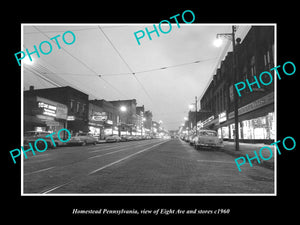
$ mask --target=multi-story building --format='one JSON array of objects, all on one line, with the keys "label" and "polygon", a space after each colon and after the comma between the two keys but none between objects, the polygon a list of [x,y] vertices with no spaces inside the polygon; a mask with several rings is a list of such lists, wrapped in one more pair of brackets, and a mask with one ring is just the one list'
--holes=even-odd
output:
[{"label": "multi-story building", "polygon": [[[109,101],[117,110],[120,117],[120,122],[121,130],[125,132],[129,132],[131,134],[136,134],[137,130],[138,120],[137,122],[136,110],[136,106],[137,104],[136,99],[132,99],[128,100],[125,100]],[[124,110],[121,109],[124,108]]]},{"label": "multi-story building", "polygon": [[[225,139],[233,140],[235,137],[234,110],[234,78],[233,68],[232,64],[233,60],[232,52],[229,52],[217,71],[202,97],[200,102],[202,110],[210,111],[211,113],[200,122],[202,128],[216,129],[220,135]],[[259,88],[254,85],[252,87],[253,91],[243,90],[243,95],[238,98],[238,105],[239,135],[241,141],[248,142],[273,142],[275,137],[274,95],[274,82],[269,85]],[[237,43],[236,49],[237,69],[237,81],[240,82],[248,79],[249,83],[254,82],[254,76],[258,77],[263,71],[269,71],[273,76],[273,80],[275,79],[274,72],[269,70],[274,67],[274,26],[253,26],[241,43]]]},{"label": "multi-story building", "polygon": [[118,134],[119,130],[118,128],[119,118],[119,112],[117,108],[111,103],[103,99],[99,100],[95,99],[96,100],[90,100],[89,103],[89,128],[90,132],[101,139],[103,139],[107,136],[114,134]]},{"label": "multi-story building", "polygon": [[144,123],[144,127],[147,133],[148,131],[150,135],[151,134],[153,130],[152,127],[152,121],[153,115],[151,111],[149,110],[148,110],[144,112],[144,117],[145,119],[143,125]]},{"label": "multi-story building", "polygon": [[136,123],[137,133],[143,135],[145,134],[144,123],[144,109],[145,111],[144,105],[142,106],[137,106],[136,109]]},{"label": "multi-story building", "polygon": [[[88,95],[84,93],[69,86],[64,87],[60,87],[40,89],[35,89],[32,85],[29,90],[24,92],[24,104],[25,104],[24,108],[26,108],[26,99],[32,97],[36,96],[56,102],[66,106],[67,108],[67,115],[66,122],[64,126],[72,133],[81,132],[89,132],[88,123]],[[45,102],[45,104],[50,104],[48,103]],[[29,123],[24,123],[27,124]]]},{"label": "multi-story building", "polygon": [[29,131],[49,131],[56,132],[63,128],[65,128],[67,124],[68,108],[67,106],[58,102],[45,98],[41,97],[30,92],[26,92],[24,95],[24,116],[23,114],[24,122],[24,132]]}]

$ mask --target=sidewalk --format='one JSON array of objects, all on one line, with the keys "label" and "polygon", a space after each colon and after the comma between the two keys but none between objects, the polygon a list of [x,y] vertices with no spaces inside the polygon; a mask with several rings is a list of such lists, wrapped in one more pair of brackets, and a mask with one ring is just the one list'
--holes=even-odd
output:
[{"label": "sidewalk", "polygon": [[[255,156],[254,151],[256,151],[256,152],[259,157],[260,163],[258,163],[256,159],[251,160],[251,162],[254,166],[254,164],[262,166],[266,168],[271,169],[273,170],[274,166],[274,154],[278,153],[277,152],[275,146],[268,145],[260,143],[259,144],[247,143],[239,143],[239,151],[235,151],[235,142],[231,142],[225,141],[222,143],[224,144],[224,148],[220,150],[222,151],[233,156],[237,158],[240,157],[245,157],[246,159],[247,164],[249,162],[248,161],[246,157],[246,154],[248,154],[248,157],[251,158]],[[262,160],[259,154],[259,151],[263,146],[267,146],[271,148],[273,152],[273,156],[268,160]],[[268,158],[270,157],[270,153],[267,149],[263,149],[261,153],[264,158]]]}]

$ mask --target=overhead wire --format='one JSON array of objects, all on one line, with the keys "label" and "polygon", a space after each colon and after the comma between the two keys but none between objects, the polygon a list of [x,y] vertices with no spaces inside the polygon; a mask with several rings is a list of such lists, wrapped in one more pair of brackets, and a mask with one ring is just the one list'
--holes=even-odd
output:
[{"label": "overhead wire", "polygon": [[[135,75],[140,73],[144,73],[156,71],[163,70],[175,67],[179,67],[189,65],[194,64],[211,60],[215,60],[217,58],[211,58],[207,59],[199,60],[196,61],[185,63],[178,64],[169,66],[165,66],[157,68],[149,69],[150,70],[137,71],[133,72]],[[126,72],[128,73],[123,73],[105,74],[100,74],[97,76],[117,76],[128,75],[132,75],[132,72]],[[92,74],[85,74],[79,73],[81,74],[73,73],[59,73],[62,74],[66,75],[81,76],[85,76],[94,75]]]},{"label": "overhead wire", "polygon": [[118,50],[114,45],[109,38],[101,28],[98,24],[99,31],[100,30],[111,45],[114,49],[125,64],[131,72],[134,77],[139,84],[143,90],[144,92],[148,97],[151,101],[152,103],[153,101],[151,97],[148,92],[140,81],[136,76],[132,69],[131,68],[122,56]]},{"label": "overhead wire", "polygon": [[[86,68],[91,71],[98,77],[102,80],[113,89],[120,94],[120,95],[125,96],[124,93],[121,92],[111,84],[100,76],[98,76],[98,73],[92,69],[85,63],[81,60],[75,56],[73,55],[65,49],[66,48],[61,47],[62,50],[70,56],[77,61]],[[50,39],[51,38],[42,31],[35,26],[32,26],[42,34],[48,38]],[[53,39],[52,41],[54,42]]]}]

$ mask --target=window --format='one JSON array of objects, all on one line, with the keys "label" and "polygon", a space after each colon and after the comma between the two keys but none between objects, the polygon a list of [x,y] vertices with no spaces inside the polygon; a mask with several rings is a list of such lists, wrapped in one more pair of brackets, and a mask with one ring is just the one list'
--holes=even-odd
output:
[{"label": "window", "polygon": [[255,59],[255,56],[252,56],[250,66],[251,71],[251,75],[252,77],[256,75]]},{"label": "window", "polygon": [[265,69],[270,69],[271,67],[271,54],[269,50],[267,50],[267,51],[264,55],[264,63]]},{"label": "window", "polygon": [[75,104],[74,105],[74,100],[71,99],[70,102],[70,108],[71,112],[74,112]]},{"label": "window", "polygon": [[206,131],[200,131],[199,135],[202,136],[211,136],[216,137],[217,136],[217,132],[208,130]]},{"label": "window", "polygon": [[85,108],[86,104],[82,104],[81,111],[81,113],[84,113],[85,112]]},{"label": "window", "polygon": [[80,103],[78,101],[76,107],[76,112],[79,112],[80,107]]}]

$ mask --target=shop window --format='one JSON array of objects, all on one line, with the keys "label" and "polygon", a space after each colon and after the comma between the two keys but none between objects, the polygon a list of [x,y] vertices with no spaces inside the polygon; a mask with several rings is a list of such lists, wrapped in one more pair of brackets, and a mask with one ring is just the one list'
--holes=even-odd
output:
[{"label": "shop window", "polygon": [[218,129],[218,137],[224,139],[224,138],[227,139],[229,138],[229,127],[227,126],[223,127],[222,127]]},{"label": "shop window", "polygon": [[248,120],[244,120],[242,123],[243,127],[242,126],[243,132],[243,138],[246,139],[274,139],[275,137],[275,122],[273,118],[274,113],[270,113],[266,116],[264,116],[253,119]]}]

